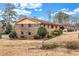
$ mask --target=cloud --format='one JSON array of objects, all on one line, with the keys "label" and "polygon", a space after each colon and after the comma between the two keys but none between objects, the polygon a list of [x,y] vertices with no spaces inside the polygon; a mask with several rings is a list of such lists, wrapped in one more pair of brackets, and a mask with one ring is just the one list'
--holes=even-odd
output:
[{"label": "cloud", "polygon": [[63,8],[59,11],[68,11],[70,9],[66,8]]},{"label": "cloud", "polygon": [[79,13],[79,8],[77,8],[71,11],[66,12],[68,11],[64,11],[65,13],[70,15],[74,15],[78,13]]},{"label": "cloud", "polygon": [[77,14],[75,12],[71,11],[65,12],[67,11],[63,12],[70,15],[72,15]]},{"label": "cloud", "polygon": [[51,14],[53,16],[60,11],[61,11],[69,15],[74,15],[79,13],[79,8],[77,8],[73,10],[69,11],[69,9],[67,8],[63,8],[59,10],[58,10],[55,12]]},{"label": "cloud", "polygon": [[17,9],[14,9],[14,12],[15,10],[17,14],[20,15],[29,15],[33,12],[30,11],[24,10]]},{"label": "cloud", "polygon": [[14,3],[15,7],[18,7],[22,9],[27,8],[32,9],[41,8],[42,4],[43,3]]},{"label": "cloud", "polygon": [[43,5],[40,3],[21,3],[21,6],[24,7],[31,8],[29,9],[35,8],[39,8]]},{"label": "cloud", "polygon": [[38,19],[42,20],[44,18],[42,17],[38,17]]},{"label": "cloud", "polygon": [[46,22],[47,18],[48,17],[43,16],[40,16],[36,18],[40,20],[45,20]]},{"label": "cloud", "polygon": [[79,13],[79,8],[76,8],[74,11],[74,12]]},{"label": "cloud", "polygon": [[42,9],[33,9],[36,11],[42,11]]}]

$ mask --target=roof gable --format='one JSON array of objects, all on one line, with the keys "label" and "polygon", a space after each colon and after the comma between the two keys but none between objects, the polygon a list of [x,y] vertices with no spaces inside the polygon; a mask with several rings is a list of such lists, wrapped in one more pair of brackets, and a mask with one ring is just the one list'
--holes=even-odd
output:
[{"label": "roof gable", "polygon": [[42,22],[39,21],[28,18],[22,18],[18,20],[17,19],[16,24],[38,24]]}]

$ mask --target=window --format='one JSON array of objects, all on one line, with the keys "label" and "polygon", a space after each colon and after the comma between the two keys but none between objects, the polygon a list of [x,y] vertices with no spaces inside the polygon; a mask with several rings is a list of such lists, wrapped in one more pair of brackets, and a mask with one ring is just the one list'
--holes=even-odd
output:
[{"label": "window", "polygon": [[51,28],[53,28],[53,25],[51,25]]},{"label": "window", "polygon": [[21,36],[21,38],[26,38],[23,36]]},{"label": "window", "polygon": [[22,31],[21,34],[24,34]]},{"label": "window", "polygon": [[28,27],[31,27],[31,24],[28,24]]},{"label": "window", "polygon": [[31,35],[31,32],[28,32],[28,35]]},{"label": "window", "polygon": [[22,25],[21,23],[21,27],[24,27],[23,23]]}]

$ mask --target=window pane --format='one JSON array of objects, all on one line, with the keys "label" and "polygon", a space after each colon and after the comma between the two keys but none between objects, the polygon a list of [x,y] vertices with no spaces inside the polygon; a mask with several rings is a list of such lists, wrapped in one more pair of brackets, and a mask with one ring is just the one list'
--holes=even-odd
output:
[{"label": "window pane", "polygon": [[21,28],[22,27],[25,25],[21,24]]},{"label": "window pane", "polygon": [[28,27],[31,27],[31,24],[28,24]]},{"label": "window pane", "polygon": [[28,35],[31,35],[31,32],[28,32]]},{"label": "window pane", "polygon": [[23,32],[20,33],[23,34]]},{"label": "window pane", "polygon": [[21,36],[21,38],[24,38],[24,36]]}]

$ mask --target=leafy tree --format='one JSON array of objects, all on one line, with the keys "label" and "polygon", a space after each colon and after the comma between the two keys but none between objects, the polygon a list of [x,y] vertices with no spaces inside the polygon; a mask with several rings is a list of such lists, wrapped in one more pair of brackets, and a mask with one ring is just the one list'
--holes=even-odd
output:
[{"label": "leafy tree", "polygon": [[12,23],[13,23],[13,19],[16,19],[16,12],[14,10],[15,6],[13,4],[9,3],[5,3],[5,8],[3,10],[3,15],[2,13],[3,22],[2,20],[3,25],[2,29],[3,28],[5,33],[8,34],[11,32],[12,28],[11,22]]},{"label": "leafy tree", "polygon": [[52,11],[50,7],[49,6],[46,12],[47,16],[49,22],[52,22],[52,15],[51,17]]},{"label": "leafy tree", "polygon": [[9,35],[10,38],[13,39],[17,37],[16,34],[15,30],[12,30]]},{"label": "leafy tree", "polygon": [[63,12],[58,12],[60,13],[56,13],[54,17],[55,18],[58,20],[58,23],[63,24],[67,23],[69,20],[70,15],[66,14]]},{"label": "leafy tree", "polygon": [[12,22],[14,18],[15,20],[16,17],[16,12],[14,10],[15,6],[14,5],[9,3],[5,3],[5,8],[4,8],[2,16],[6,23],[7,22]]},{"label": "leafy tree", "polygon": [[6,30],[5,31],[6,34],[9,34],[10,33],[12,29],[12,25],[8,22],[5,27]]},{"label": "leafy tree", "polygon": [[38,30],[37,34],[42,38],[44,38],[48,32],[47,31],[45,27],[40,27]]}]

